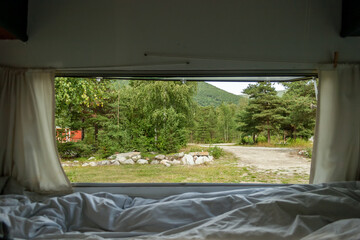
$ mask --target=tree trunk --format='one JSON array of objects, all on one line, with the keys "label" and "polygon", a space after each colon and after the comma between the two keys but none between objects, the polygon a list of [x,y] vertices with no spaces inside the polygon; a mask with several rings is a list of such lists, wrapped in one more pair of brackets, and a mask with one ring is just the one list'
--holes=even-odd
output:
[{"label": "tree trunk", "polygon": [[[270,134],[270,129],[267,130],[267,133],[268,137],[267,135],[268,141],[269,144],[271,139]],[[267,120],[267,125],[269,128],[269,120]]]},{"label": "tree trunk", "polygon": [[[81,139],[83,142],[85,135],[85,129],[82,125],[81,132]],[[84,125],[85,120],[86,119],[82,118],[82,122]]]},{"label": "tree trunk", "polygon": [[98,129],[99,131],[98,126],[96,123],[94,126],[94,138],[96,142],[98,138]]},{"label": "tree trunk", "polygon": [[120,95],[118,92],[118,97],[117,112],[117,125],[119,128],[119,109],[120,99]]},{"label": "tree trunk", "polygon": [[285,145],[286,139],[285,129],[283,132],[283,141]]}]

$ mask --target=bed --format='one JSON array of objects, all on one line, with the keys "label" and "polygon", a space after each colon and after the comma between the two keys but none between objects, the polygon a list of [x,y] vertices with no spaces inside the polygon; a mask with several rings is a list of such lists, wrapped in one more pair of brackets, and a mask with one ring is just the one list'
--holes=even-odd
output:
[{"label": "bed", "polygon": [[2,178],[2,193],[0,200],[0,211],[1,233],[3,238],[36,239],[116,239],[120,238],[131,239],[360,239],[360,182],[344,182],[324,184],[316,184],[294,185],[279,187],[264,187],[205,193],[192,192],[170,196],[160,199],[149,199],[105,192],[93,193],[77,192],[61,196],[43,196],[25,191],[14,180]]}]

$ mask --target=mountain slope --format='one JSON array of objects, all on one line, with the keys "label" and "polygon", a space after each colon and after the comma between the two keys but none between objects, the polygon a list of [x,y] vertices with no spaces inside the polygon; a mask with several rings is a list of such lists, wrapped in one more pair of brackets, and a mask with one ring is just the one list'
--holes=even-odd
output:
[{"label": "mountain slope", "polygon": [[239,96],[225,91],[205,82],[198,82],[198,86],[197,93],[194,97],[194,99],[199,105],[204,106],[219,106],[222,102],[227,103],[231,103],[238,104],[240,98],[245,97],[243,96]]}]

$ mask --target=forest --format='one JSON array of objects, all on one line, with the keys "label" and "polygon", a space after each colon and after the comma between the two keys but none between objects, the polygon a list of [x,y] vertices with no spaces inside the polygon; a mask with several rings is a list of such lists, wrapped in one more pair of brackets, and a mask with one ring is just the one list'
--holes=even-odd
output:
[{"label": "forest", "polygon": [[190,82],[125,80],[94,78],[67,78],[59,77],[55,79],[56,99],[56,125],[61,129],[81,130],[81,142],[58,142],[58,147],[61,157],[66,158],[89,156],[95,154],[105,157],[117,152],[134,151],[172,153],[189,143],[209,143],[232,142],[239,144],[256,144],[262,142],[282,144],[299,139],[308,140],[314,133],[316,106],[316,100],[313,80],[282,83],[286,89],[284,93],[279,94],[270,82],[261,82],[250,85],[243,91],[242,95],[235,95],[224,91],[204,82]]}]

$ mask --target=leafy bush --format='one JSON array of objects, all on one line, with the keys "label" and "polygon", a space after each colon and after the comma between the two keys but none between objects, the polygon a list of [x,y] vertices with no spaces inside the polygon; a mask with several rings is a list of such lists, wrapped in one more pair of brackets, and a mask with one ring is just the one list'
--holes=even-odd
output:
[{"label": "leafy bush", "polygon": [[95,151],[95,149],[92,145],[86,144],[80,141],[81,142],[73,142],[59,143],[57,144],[58,148],[58,151],[61,158],[71,158],[84,157],[88,157],[92,155]]},{"label": "leafy bush", "polygon": [[245,136],[241,138],[239,144],[241,145],[245,145],[243,144],[247,145],[251,145],[255,143],[254,142],[251,136]]},{"label": "leafy bush", "polygon": [[312,158],[312,148],[306,148],[305,151],[306,151],[305,156],[309,158]]},{"label": "leafy bush", "polygon": [[267,142],[267,138],[265,136],[261,135],[257,137],[257,142],[261,143],[262,142]]},{"label": "leafy bush", "polygon": [[213,147],[210,147],[209,149],[210,155],[211,155],[216,159],[217,159],[224,155],[224,150],[221,148],[217,146]]}]

